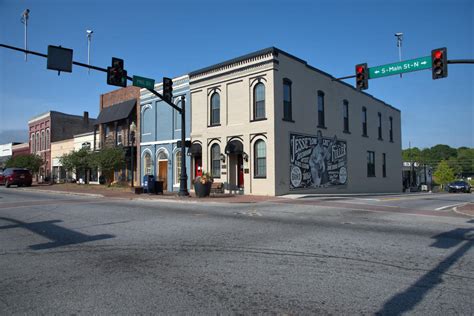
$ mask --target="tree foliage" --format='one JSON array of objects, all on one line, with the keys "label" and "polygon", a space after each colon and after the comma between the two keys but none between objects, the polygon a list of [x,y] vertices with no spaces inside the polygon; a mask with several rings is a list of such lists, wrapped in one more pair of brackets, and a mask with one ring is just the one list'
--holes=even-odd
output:
[{"label": "tree foliage", "polygon": [[44,163],[44,162],[40,156],[33,154],[29,154],[25,155],[22,155],[11,158],[6,162],[6,168],[26,168],[30,170],[32,172],[38,172],[40,168]]},{"label": "tree foliage", "polygon": [[104,148],[99,151],[93,153],[91,161],[92,161],[92,166],[97,167],[103,172],[101,173],[109,174],[113,172],[114,170],[119,168],[123,166],[125,162],[125,153],[122,147],[115,147],[113,148]]},{"label": "tree foliage", "polygon": [[444,185],[448,183],[453,181],[455,179],[454,172],[449,166],[447,161],[443,160],[438,164],[438,166],[436,170],[433,175],[434,175],[435,181],[440,184]]},{"label": "tree foliage", "polygon": [[71,152],[60,157],[60,162],[63,167],[68,170],[84,170],[92,168],[92,157],[93,155],[90,150],[86,148],[79,149],[81,150]]},{"label": "tree foliage", "polygon": [[409,149],[402,150],[402,156],[404,161],[412,162],[416,162],[422,165],[430,165],[436,170],[441,161],[445,161],[454,173],[454,175],[460,177],[474,173],[474,148],[462,147],[456,149],[446,145],[439,144],[430,148],[425,148],[421,150],[416,147]]}]

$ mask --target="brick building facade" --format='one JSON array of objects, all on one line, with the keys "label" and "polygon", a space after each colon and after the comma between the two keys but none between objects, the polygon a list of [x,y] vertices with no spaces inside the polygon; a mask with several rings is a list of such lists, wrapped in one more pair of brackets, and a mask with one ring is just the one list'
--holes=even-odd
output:
[{"label": "brick building facade", "polygon": [[[139,152],[136,145],[140,143],[140,88],[132,86],[119,89],[100,95],[100,113],[96,123],[100,141],[100,148],[122,146],[126,154],[126,162],[124,167],[114,173],[113,178],[114,181],[126,181],[131,182],[133,172],[133,184],[140,185],[139,173],[136,171],[140,170]],[[135,132],[131,133],[130,127],[134,123],[136,127]],[[130,137],[133,133],[135,137]],[[133,168],[131,167],[133,160]]]},{"label": "brick building facade", "polygon": [[51,164],[51,142],[55,142],[61,140],[73,138],[73,135],[94,130],[95,119],[90,119],[88,112],[84,112],[84,116],[73,115],[54,111],[50,111],[34,117],[28,121],[29,129],[29,149],[30,153],[39,155],[43,159],[44,163],[36,177],[37,181],[46,180],[50,178],[52,169]]}]

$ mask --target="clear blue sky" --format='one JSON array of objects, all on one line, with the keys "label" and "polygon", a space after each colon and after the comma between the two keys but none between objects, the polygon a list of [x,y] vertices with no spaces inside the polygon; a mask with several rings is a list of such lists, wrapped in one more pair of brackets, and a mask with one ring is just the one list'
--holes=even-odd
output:
[{"label": "clear blue sky", "polygon": [[[399,61],[394,32],[404,32],[403,59],[427,56],[433,48],[447,47],[449,59],[473,59],[474,5],[472,0],[354,1],[269,1],[124,1],[0,0],[0,43],[23,47],[24,30],[19,18],[25,7],[31,10],[29,24],[29,49],[45,53],[50,44],[74,49],[74,61],[87,62],[86,28],[94,30],[92,45],[92,64],[104,67],[110,65],[112,56],[123,58],[129,74],[154,78],[159,82],[162,76],[176,76],[266,47],[275,46],[305,60],[311,65],[336,76],[352,75],[356,63],[367,62],[369,67]],[[429,147],[440,143],[454,147],[465,146],[474,147],[473,111],[474,65],[449,65],[449,75],[446,79],[432,80],[430,70],[405,74],[401,80],[398,76],[370,80],[367,92],[402,110],[402,136],[403,146]],[[74,66],[72,73],[58,74],[46,69],[46,59],[32,55],[26,63],[23,54],[0,48],[0,105],[2,130],[27,128],[27,119],[50,109],[79,115],[86,110],[93,118],[98,115],[100,94],[115,89],[106,84],[106,73],[91,71],[89,76],[86,69]]]}]

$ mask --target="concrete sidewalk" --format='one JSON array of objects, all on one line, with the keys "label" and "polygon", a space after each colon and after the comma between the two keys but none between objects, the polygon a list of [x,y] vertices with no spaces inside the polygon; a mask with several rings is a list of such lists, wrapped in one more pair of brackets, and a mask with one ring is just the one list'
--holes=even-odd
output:
[{"label": "concrete sidewalk", "polygon": [[78,195],[119,199],[138,200],[165,200],[203,202],[237,203],[254,203],[270,201],[279,201],[284,198],[269,196],[247,195],[221,194],[212,194],[209,197],[201,198],[196,197],[195,193],[190,190],[190,196],[186,197],[179,197],[177,192],[166,192],[162,195],[150,194],[144,193],[140,194],[136,194],[131,191],[131,188],[108,187],[100,185],[59,184],[51,185],[44,185],[38,184],[28,188],[22,188],[20,189],[26,191]]}]

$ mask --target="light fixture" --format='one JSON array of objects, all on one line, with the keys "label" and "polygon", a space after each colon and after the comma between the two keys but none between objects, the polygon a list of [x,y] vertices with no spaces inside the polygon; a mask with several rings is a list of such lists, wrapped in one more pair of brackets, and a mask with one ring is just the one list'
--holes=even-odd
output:
[{"label": "light fixture", "polygon": [[243,152],[242,157],[243,155],[243,159],[247,162],[248,162],[248,158],[249,158],[247,153]]},{"label": "light fixture", "polygon": [[220,156],[221,161],[224,163],[225,162],[225,158],[226,158],[224,154],[221,153]]},{"label": "light fixture", "polygon": [[134,121],[132,121],[132,123],[130,125],[130,131],[132,132],[136,132],[136,125]]}]

